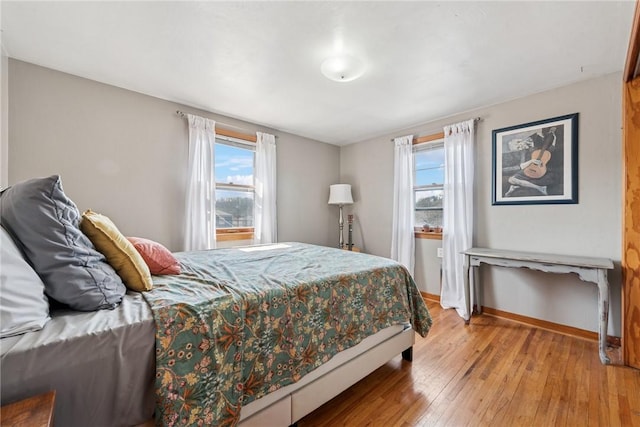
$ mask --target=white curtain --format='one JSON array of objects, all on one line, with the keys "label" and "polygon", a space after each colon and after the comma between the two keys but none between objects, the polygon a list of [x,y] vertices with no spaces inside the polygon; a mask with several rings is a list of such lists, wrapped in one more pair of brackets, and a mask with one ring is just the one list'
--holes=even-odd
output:
[{"label": "white curtain", "polygon": [[255,175],[255,207],[254,236],[256,243],[262,244],[275,243],[277,238],[276,195],[276,145],[274,136],[266,133],[257,132],[256,158]]},{"label": "white curtain", "polygon": [[444,127],[445,168],[443,208],[444,212],[443,233],[443,273],[441,295],[441,305],[445,308],[455,308],[461,317],[468,320],[470,315],[467,311],[465,303],[464,280],[464,257],[460,252],[472,247],[473,219],[474,154],[475,138],[475,120],[471,120]]},{"label": "white curtain", "polygon": [[413,170],[412,135],[394,139],[394,188],[392,234],[391,253],[391,258],[403,264],[413,276],[414,270],[414,203],[413,180]]},{"label": "white curtain", "polygon": [[188,251],[210,249],[215,248],[216,244],[215,215],[215,160],[214,156],[215,138],[215,121],[201,117],[188,114],[189,130],[189,159],[185,217],[186,221],[184,249]]}]

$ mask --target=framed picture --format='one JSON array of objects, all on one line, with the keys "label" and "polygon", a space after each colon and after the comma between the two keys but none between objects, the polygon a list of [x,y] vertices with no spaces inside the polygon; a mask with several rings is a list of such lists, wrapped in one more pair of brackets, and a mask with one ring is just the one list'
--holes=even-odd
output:
[{"label": "framed picture", "polygon": [[551,204],[578,204],[578,112],[569,115],[493,130],[492,136],[492,205]]}]

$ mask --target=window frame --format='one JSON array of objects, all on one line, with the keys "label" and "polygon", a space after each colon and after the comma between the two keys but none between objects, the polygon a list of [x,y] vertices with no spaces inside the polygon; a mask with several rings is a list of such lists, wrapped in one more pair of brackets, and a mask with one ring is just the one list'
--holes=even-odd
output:
[{"label": "window frame", "polygon": [[[439,146],[444,147],[444,132],[438,133],[413,139],[413,154],[420,151],[426,150],[431,148],[425,148],[433,146],[434,148]],[[429,239],[442,240],[442,230],[438,231],[423,231],[422,227],[414,226],[414,234],[415,238]],[[444,190],[444,185],[421,185],[419,186],[414,184],[412,191],[413,191],[415,196],[416,191],[423,190]],[[423,210],[440,210],[444,211],[444,206],[440,209],[437,208],[425,209]],[[414,181],[416,175],[415,164],[415,157],[414,160]],[[415,216],[416,207],[415,205],[416,201],[414,201],[413,211]]]},{"label": "window frame", "polygon": [[[238,184],[215,182],[215,190],[226,190],[245,191],[249,190],[254,193],[254,203],[255,201],[255,160],[256,144],[257,138],[252,135],[243,134],[238,132],[220,129],[216,129],[216,136],[214,144],[222,144],[250,150],[254,153],[253,159],[254,163],[253,167],[254,185],[250,185]],[[254,240],[255,227],[234,227],[220,228],[216,227],[216,241],[221,241]]]}]

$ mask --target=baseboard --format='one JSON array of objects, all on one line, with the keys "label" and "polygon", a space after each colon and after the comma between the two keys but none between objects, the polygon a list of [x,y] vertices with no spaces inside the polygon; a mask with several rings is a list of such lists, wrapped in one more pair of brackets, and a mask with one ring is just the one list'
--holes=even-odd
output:
[{"label": "baseboard", "polygon": [[[595,341],[598,341],[598,333],[552,322],[521,315],[483,306],[481,311],[485,314],[517,322],[531,326],[563,334],[582,338]],[[621,337],[607,336],[607,345],[614,347],[621,347]],[[435,294],[426,293],[421,291],[423,299],[436,302],[440,302],[440,296]]]},{"label": "baseboard", "polygon": [[440,295],[427,293],[422,291],[420,291],[421,295],[422,295],[423,299],[438,302],[440,302]]}]

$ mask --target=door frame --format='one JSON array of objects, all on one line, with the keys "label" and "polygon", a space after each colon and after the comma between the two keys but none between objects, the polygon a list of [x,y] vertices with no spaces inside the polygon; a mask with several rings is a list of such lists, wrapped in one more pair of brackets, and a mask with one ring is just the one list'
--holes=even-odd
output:
[{"label": "door frame", "polygon": [[[636,368],[640,369],[640,215],[638,215],[640,204],[640,21],[640,4],[637,0],[623,77],[623,184],[623,242],[621,266],[622,272],[622,353],[624,364]],[[632,215],[635,209],[636,215]]]}]

